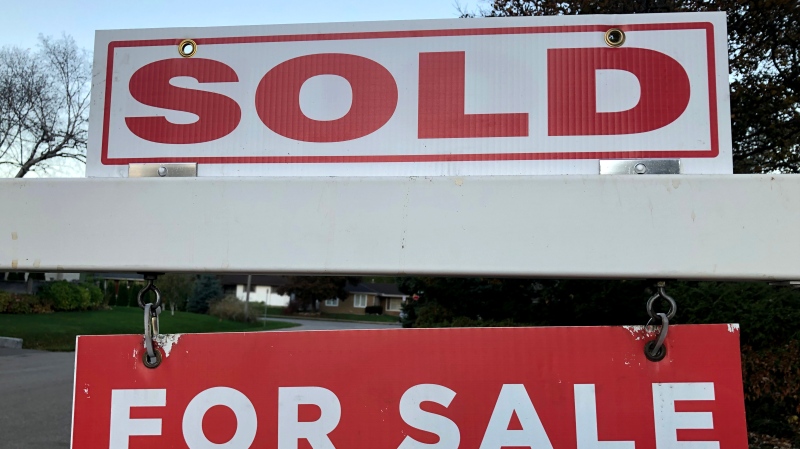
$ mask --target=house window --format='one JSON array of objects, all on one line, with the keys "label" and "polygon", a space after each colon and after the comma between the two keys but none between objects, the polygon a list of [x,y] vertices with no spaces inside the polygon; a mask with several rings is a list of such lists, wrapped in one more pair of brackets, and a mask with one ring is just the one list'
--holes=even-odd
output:
[{"label": "house window", "polygon": [[324,301],[325,306],[334,307],[338,307],[339,303],[339,302],[338,298],[334,299],[328,299]]},{"label": "house window", "polygon": [[389,311],[401,311],[402,303],[402,299],[400,298],[389,298],[387,302],[387,305],[386,310]]},{"label": "house window", "polygon": [[[256,287],[258,287],[254,284],[251,284],[250,287],[250,291],[251,293],[255,293],[256,291]],[[242,286],[242,290],[245,294],[247,291],[247,286],[246,284]]]},{"label": "house window", "polygon": [[366,308],[367,304],[367,295],[365,294],[356,294],[354,295],[354,299],[353,306],[356,308]]}]

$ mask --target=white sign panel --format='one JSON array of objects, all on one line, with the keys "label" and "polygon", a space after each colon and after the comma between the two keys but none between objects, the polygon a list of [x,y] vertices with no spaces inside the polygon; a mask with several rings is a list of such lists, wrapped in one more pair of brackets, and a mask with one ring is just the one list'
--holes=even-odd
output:
[{"label": "white sign panel", "polygon": [[[296,176],[597,174],[599,159],[681,158],[683,173],[730,173],[732,167],[725,13],[689,13],[683,14],[487,19],[107,31],[97,32],[87,174],[92,177],[127,176],[128,164],[197,162],[200,176]],[[607,31],[621,29],[625,42],[615,47],[606,43]],[[179,54],[179,45],[189,39],[196,45],[193,56]]]}]

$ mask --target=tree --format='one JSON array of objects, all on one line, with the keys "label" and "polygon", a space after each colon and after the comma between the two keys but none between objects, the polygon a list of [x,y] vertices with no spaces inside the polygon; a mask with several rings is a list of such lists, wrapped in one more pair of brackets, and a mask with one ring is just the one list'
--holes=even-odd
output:
[{"label": "tree", "polygon": [[19,178],[33,171],[47,172],[57,160],[71,159],[85,163],[90,85],[91,79],[91,65],[87,52],[78,49],[73,39],[67,35],[57,40],[41,36],[38,49],[34,51],[11,47],[0,48],[0,169]]},{"label": "tree", "polygon": [[[590,14],[618,14],[684,11],[727,11],[731,98],[731,114],[734,156],[734,170],[739,173],[788,172],[800,172],[800,3],[796,0],[767,0],[759,2],[736,0],[490,0],[488,10],[480,10],[478,14],[491,17]],[[462,16],[469,17],[477,14],[462,11]]]},{"label": "tree", "polygon": [[309,308],[316,310],[316,302],[336,298],[340,300],[345,300],[348,296],[345,288],[348,282],[355,285],[361,282],[360,278],[356,277],[310,276],[290,276],[287,283],[277,288],[277,293],[283,295],[289,295],[294,294],[296,303],[301,310],[305,310]]},{"label": "tree", "polygon": [[[419,299],[406,302],[403,310],[410,318],[403,322],[404,327],[452,327],[506,325],[580,326],[645,324],[649,318],[644,304],[654,292],[653,281],[552,280],[497,279],[491,278],[398,278],[398,284],[404,293],[418,295]],[[722,282],[672,282],[667,283],[667,293],[677,301],[678,310],[671,324],[740,323],[746,407],[748,415],[748,427],[751,431],[800,440],[800,426],[795,417],[800,411],[800,382],[795,374],[800,366],[797,356],[800,352],[800,328],[796,324],[800,318],[800,290],[755,282],[744,283]],[[656,311],[666,311],[666,304],[656,304]]]},{"label": "tree", "polygon": [[206,314],[209,309],[210,303],[223,297],[223,293],[221,285],[218,278],[212,275],[199,275],[195,281],[193,291],[188,301],[187,308],[187,312]]},{"label": "tree", "polygon": [[410,277],[412,278],[397,278],[400,291],[412,296],[412,301],[408,301],[405,312],[422,319],[423,323],[449,322],[459,317],[483,321],[502,321],[510,319],[522,323],[531,323],[532,309],[540,296],[541,282],[526,279],[468,278]]},{"label": "tree", "polygon": [[169,308],[170,304],[174,304],[177,310],[186,310],[189,297],[193,292],[195,276],[187,274],[168,273],[158,278],[157,283],[158,287],[162,294],[164,300],[165,308]]}]

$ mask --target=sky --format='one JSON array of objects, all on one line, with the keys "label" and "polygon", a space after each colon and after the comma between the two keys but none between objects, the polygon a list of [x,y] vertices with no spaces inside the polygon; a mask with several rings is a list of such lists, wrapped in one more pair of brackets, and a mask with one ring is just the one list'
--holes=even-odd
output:
[{"label": "sky", "polygon": [[[78,46],[91,52],[94,47],[94,31],[100,30],[147,28],[222,26],[364,21],[404,20],[455,18],[459,16],[458,5],[472,11],[479,5],[484,5],[484,0],[333,0],[228,0],[222,1],[200,0],[182,2],[146,0],[124,1],[88,0],[6,0],[12,3],[5,6],[0,17],[0,47],[9,46],[32,48],[37,45],[39,34],[56,37],[66,34],[74,38]],[[67,177],[84,176],[84,165],[71,161],[64,161],[43,174],[32,173],[27,176]]]},{"label": "sky", "polygon": [[[0,46],[35,47],[39,33],[56,37],[64,33],[72,36],[80,47],[92,51],[95,29],[151,28],[168,27],[253,25],[388,20],[438,19],[459,17],[455,0],[330,0],[230,0],[222,1],[200,0],[183,2],[144,0],[128,1],[86,0],[10,0],[0,15]],[[463,6],[472,9],[482,0],[456,0]]]}]

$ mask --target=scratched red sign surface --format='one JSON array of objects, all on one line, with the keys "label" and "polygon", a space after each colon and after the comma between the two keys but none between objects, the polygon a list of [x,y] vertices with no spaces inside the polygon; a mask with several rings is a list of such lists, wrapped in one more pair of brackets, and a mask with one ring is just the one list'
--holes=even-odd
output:
[{"label": "scratched red sign surface", "polygon": [[574,328],[413,329],[202,334],[162,337],[163,363],[152,370],[143,365],[141,335],[78,337],[72,444],[73,448],[336,448],[433,449],[525,447],[540,449],[746,449],[747,443],[737,325],[704,325],[700,326],[670,326],[665,360],[649,362],[642,353],[645,342],[653,337],[639,328],[608,327]]}]

